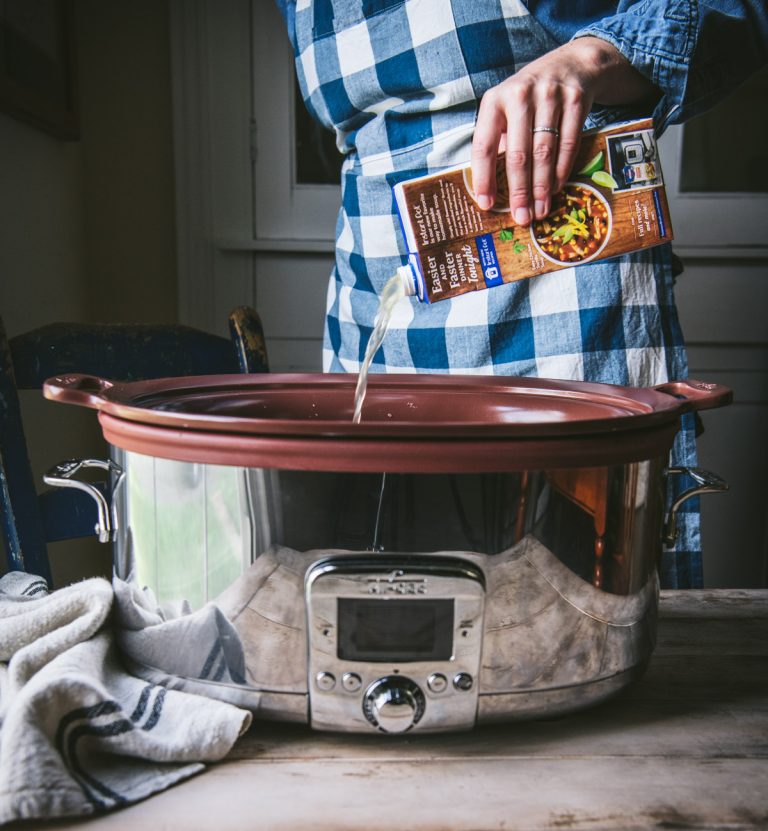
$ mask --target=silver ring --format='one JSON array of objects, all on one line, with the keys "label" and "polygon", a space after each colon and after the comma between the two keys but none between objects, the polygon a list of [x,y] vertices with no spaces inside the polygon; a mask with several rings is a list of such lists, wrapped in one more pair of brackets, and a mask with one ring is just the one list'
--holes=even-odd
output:
[{"label": "silver ring", "polygon": [[557,128],[546,126],[542,126],[540,127],[536,127],[532,128],[532,133],[544,132],[554,134],[555,136],[559,136],[559,132]]}]

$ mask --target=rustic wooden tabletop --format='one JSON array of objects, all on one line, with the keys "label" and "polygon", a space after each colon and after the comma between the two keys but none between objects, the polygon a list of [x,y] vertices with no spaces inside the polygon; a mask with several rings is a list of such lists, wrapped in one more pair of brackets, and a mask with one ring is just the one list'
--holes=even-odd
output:
[{"label": "rustic wooden tabletop", "polygon": [[87,821],[38,824],[34,827],[155,830],[302,829],[564,829],[729,829],[768,828],[768,590],[663,591],[658,645],[646,677],[620,697],[588,711],[550,720],[482,727],[468,733],[405,737],[355,736],[314,733],[302,727],[257,722],[226,760],[199,776],[132,807]]}]

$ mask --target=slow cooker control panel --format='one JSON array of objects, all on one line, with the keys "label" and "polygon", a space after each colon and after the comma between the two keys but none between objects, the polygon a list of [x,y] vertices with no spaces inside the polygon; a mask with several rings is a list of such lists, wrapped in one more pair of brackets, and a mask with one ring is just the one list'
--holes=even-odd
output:
[{"label": "slow cooker control panel", "polygon": [[309,688],[310,720],[313,727],[321,730],[398,733],[414,730],[422,732],[470,728],[476,721],[485,593],[483,572],[473,563],[460,558],[428,555],[357,554],[318,561],[306,574],[306,598],[309,645]]}]

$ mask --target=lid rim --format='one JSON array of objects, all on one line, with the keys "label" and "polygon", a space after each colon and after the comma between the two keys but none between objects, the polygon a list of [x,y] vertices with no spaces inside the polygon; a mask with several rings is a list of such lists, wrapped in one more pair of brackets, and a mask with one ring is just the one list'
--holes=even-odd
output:
[{"label": "lid rim", "polygon": [[122,419],[102,411],[99,418],[105,438],[110,444],[125,451],[183,462],[205,463],[240,467],[347,472],[444,473],[489,473],[619,465],[665,456],[670,451],[679,423],[667,421],[646,429],[609,436],[571,436],[519,439],[498,438],[435,440],[424,438],[383,440],[375,437],[350,437],[267,436],[182,430]]},{"label": "lid rim", "polygon": [[[260,436],[397,440],[422,439],[517,439],[622,434],[677,420],[690,403],[655,388],[635,388],[596,383],[506,376],[377,374],[370,378],[368,397],[360,424],[351,422],[355,375],[262,374],[185,377],[126,383],[104,383],[97,393],[87,379],[54,379],[46,384],[45,396],[67,403],[90,407],[126,420],[183,430]],[[321,418],[322,412],[339,412],[339,417]],[[237,406],[243,401],[247,406],[241,413]],[[260,408],[272,417],[260,416]]]}]

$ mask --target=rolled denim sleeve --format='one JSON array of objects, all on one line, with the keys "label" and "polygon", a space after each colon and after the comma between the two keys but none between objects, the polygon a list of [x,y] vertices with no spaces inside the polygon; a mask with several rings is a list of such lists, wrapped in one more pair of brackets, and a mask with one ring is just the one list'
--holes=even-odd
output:
[{"label": "rolled denim sleeve", "polygon": [[705,2],[690,0],[645,0],[630,2],[617,3],[616,12],[576,32],[573,37],[595,36],[611,43],[639,71],[658,87],[662,94],[654,109],[654,119],[659,132],[671,124],[681,123],[714,105],[768,61],[768,10],[764,0],[712,0]]}]

